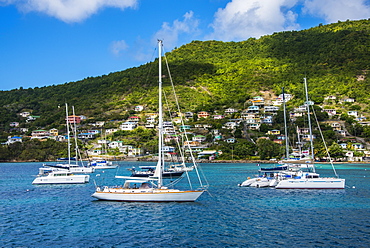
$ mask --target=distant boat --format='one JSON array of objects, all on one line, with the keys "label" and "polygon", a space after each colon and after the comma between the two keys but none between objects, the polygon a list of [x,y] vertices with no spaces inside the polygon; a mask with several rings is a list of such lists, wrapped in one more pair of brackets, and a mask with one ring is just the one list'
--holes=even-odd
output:
[{"label": "distant boat", "polygon": [[[141,202],[192,202],[198,199],[206,189],[206,186],[203,186],[198,173],[198,178],[200,182],[200,188],[196,189],[192,189],[191,184],[189,190],[183,190],[171,188],[164,185],[162,173],[165,166],[164,159],[164,152],[163,121],[162,98],[162,62],[161,58],[162,54],[162,41],[158,40],[158,44],[159,56],[158,60],[159,64],[159,112],[158,139],[158,161],[153,176],[143,177],[117,176],[115,177],[118,178],[125,179],[124,185],[120,187],[98,186],[92,196],[100,200],[118,201]],[[194,164],[194,168],[197,169],[196,164]],[[188,180],[190,184],[190,176]]]},{"label": "distant boat", "polygon": [[42,167],[40,168],[39,169],[39,173],[35,179],[33,180],[32,184],[81,184],[88,183],[90,178],[89,175],[74,174],[65,170],[59,170],[55,168],[50,168]]},{"label": "distant boat", "polygon": [[[184,172],[188,172],[192,170],[194,168],[190,167],[186,167],[185,164],[174,164],[169,166],[169,168],[163,170],[162,173],[162,178],[166,179],[177,178],[182,176]],[[135,167],[131,168],[127,169],[132,172],[131,177],[145,177],[154,176],[156,166],[139,166],[140,170],[136,170],[136,168]]]},{"label": "distant boat", "polygon": [[114,164],[110,161],[98,159],[97,159],[87,163],[88,167],[94,168],[95,170],[100,169],[114,169],[118,167],[118,165],[116,164]]}]

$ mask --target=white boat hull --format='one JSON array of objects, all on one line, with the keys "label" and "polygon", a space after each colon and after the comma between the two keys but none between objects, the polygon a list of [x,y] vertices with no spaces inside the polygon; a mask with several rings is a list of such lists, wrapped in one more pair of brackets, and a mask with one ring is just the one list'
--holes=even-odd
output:
[{"label": "white boat hull", "polygon": [[65,170],[70,172],[73,173],[84,174],[88,173],[92,173],[96,170],[92,167],[85,167],[73,165],[67,164],[61,164],[51,165],[45,164],[43,165],[44,167],[55,168],[61,170]]},{"label": "white boat hull", "polygon": [[92,173],[96,170],[94,168],[90,167],[72,167],[68,170],[72,173]]},{"label": "white boat hull", "polygon": [[89,175],[75,175],[71,176],[43,176],[35,178],[32,184],[81,184],[88,183],[89,181]]},{"label": "white boat hull", "polygon": [[118,165],[95,165],[97,166],[92,166],[92,168],[96,169],[94,170],[103,169],[114,169],[118,167]]},{"label": "white boat hull", "polygon": [[255,180],[256,181],[251,184],[250,183],[250,187],[262,188],[263,187],[269,187],[270,183],[270,181],[266,178],[259,178]]},{"label": "white boat hull", "polygon": [[278,189],[344,189],[345,187],[345,179],[331,178],[312,178],[307,179],[286,179],[282,180],[277,184],[275,188]]},{"label": "white boat hull", "polygon": [[100,200],[114,201],[137,202],[192,202],[198,199],[198,198],[205,190],[183,191],[172,189],[148,189],[144,190],[140,189],[133,189],[109,188],[102,191],[98,189],[93,195],[91,196]]}]

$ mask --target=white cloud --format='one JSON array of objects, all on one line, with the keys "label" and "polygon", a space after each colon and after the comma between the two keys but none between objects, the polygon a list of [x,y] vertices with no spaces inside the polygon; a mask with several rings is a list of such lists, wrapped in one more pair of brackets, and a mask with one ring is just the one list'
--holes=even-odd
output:
[{"label": "white cloud", "polygon": [[339,20],[343,21],[348,19],[351,20],[366,19],[370,17],[370,7],[368,1],[364,0],[324,0],[326,1],[320,0],[306,0],[304,4],[304,12],[324,19],[328,23],[333,23]]},{"label": "white cloud", "polygon": [[123,53],[128,47],[127,43],[123,40],[118,40],[120,41],[114,41],[111,43],[110,50],[114,56],[118,57],[122,56]]},{"label": "white cloud", "polygon": [[227,4],[225,8],[220,8],[215,14],[215,18],[211,26],[214,30],[212,34],[207,37],[209,39],[218,39],[226,41],[234,40],[235,41],[247,39],[251,37],[258,37],[278,31],[290,30],[299,28],[299,26],[296,22],[297,14],[289,9],[293,7],[297,4],[298,0],[233,0]]},{"label": "white cloud", "polygon": [[20,11],[26,12],[30,12],[34,11],[44,13],[48,15],[56,18],[68,23],[75,22],[79,22],[83,20],[96,13],[100,9],[106,7],[112,7],[124,9],[130,7],[135,7],[138,0],[0,0],[6,4],[15,4]]},{"label": "white cloud", "polygon": [[177,20],[173,21],[172,25],[166,22],[163,23],[161,28],[153,37],[152,41],[159,39],[163,40],[164,44],[167,49],[172,48],[178,45],[179,40],[182,36],[186,35],[186,41],[181,41],[181,43],[186,43],[191,41],[193,36],[194,38],[199,32],[198,25],[199,27],[199,20],[194,17],[194,12],[190,11],[183,16],[183,21]]}]

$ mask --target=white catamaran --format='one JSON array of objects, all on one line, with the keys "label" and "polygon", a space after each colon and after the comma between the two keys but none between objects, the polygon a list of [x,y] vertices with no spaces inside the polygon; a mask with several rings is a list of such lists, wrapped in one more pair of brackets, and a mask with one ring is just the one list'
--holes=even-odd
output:
[{"label": "white catamaran", "polygon": [[[44,167],[52,168],[56,168],[60,170],[65,170],[71,173],[80,174],[92,173],[95,171],[94,167],[88,166],[79,165],[79,150],[77,142],[76,120],[71,121],[69,118],[68,111],[68,105],[69,104],[65,103],[66,111],[66,126],[67,130],[68,154],[68,158],[63,158],[59,160],[65,160],[69,162],[67,163],[47,164],[43,164]],[[74,123],[74,127],[72,128],[74,137],[75,145],[75,157],[71,159],[71,144],[70,137],[71,139],[70,132],[70,122]],[[74,119],[75,117],[74,106],[72,106]],[[71,162],[73,159],[74,163]]]},{"label": "white catamaran", "polygon": [[[331,159],[329,152],[328,154],[329,158],[331,162],[332,167],[336,177],[320,177],[320,175],[315,172],[315,168],[313,165],[308,171],[300,170],[293,175],[292,174],[284,176],[284,173],[275,187],[277,189],[345,189],[345,179],[341,179],[337,174]],[[311,101],[309,101],[308,94],[306,78],[304,78],[305,91],[306,95],[306,100],[305,104],[307,108],[308,120],[310,134],[311,148],[311,152],[312,158],[314,157],[313,144],[312,140],[313,138],[312,134],[312,130],[310,118],[310,107],[314,103]],[[328,151],[324,138],[322,137],[326,150]]]},{"label": "white catamaran", "polygon": [[[193,164],[201,186],[197,189],[192,189],[191,184],[189,190],[183,190],[166,187],[164,184],[162,172],[164,169],[164,153],[163,148],[164,144],[163,129],[162,91],[162,62],[161,58],[162,54],[162,41],[158,40],[159,59],[159,116],[158,137],[159,141],[158,148],[159,153],[158,156],[158,161],[153,176],[145,177],[116,176],[116,178],[125,179],[126,180],[122,187],[117,187],[101,186],[97,187],[95,192],[91,196],[101,200],[136,202],[192,202],[197,200],[202,194],[206,190],[207,186],[203,186],[202,180],[200,178],[196,164]],[[186,171],[189,183],[190,182],[190,178]]]}]

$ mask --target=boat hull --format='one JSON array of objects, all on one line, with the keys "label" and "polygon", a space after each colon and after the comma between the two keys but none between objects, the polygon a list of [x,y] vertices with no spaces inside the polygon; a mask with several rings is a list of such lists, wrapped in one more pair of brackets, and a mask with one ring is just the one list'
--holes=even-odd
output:
[{"label": "boat hull", "polygon": [[32,184],[81,184],[88,183],[89,181],[89,175],[76,175],[72,176],[57,176],[47,177],[49,176],[43,177],[39,177],[35,178]]},{"label": "boat hull", "polygon": [[83,174],[88,173],[92,173],[96,170],[92,167],[86,167],[70,165],[62,165],[56,164],[58,165],[44,165],[44,167],[56,168],[59,169],[63,170],[67,170],[72,173],[76,173]]},{"label": "boat hull", "polygon": [[92,166],[92,168],[96,169],[94,170],[105,169],[114,169],[118,167],[118,165],[95,165],[97,166]]},{"label": "boat hull", "polygon": [[[164,179],[168,179],[181,177],[184,172],[183,171],[181,172],[163,172],[162,174],[162,178]],[[135,172],[133,173],[132,173],[131,177],[147,177],[154,176],[154,173],[145,173]]]},{"label": "boat hull", "polygon": [[188,191],[172,190],[165,190],[155,189],[143,191],[128,189],[130,190],[120,189],[107,189],[109,190],[97,191],[91,196],[100,200],[113,201],[136,202],[193,202],[197,200],[200,195],[205,191],[203,190]]},{"label": "boat hull", "polygon": [[290,179],[282,180],[274,187],[277,189],[344,189],[345,187],[345,179],[331,178],[315,178],[313,179]]}]

